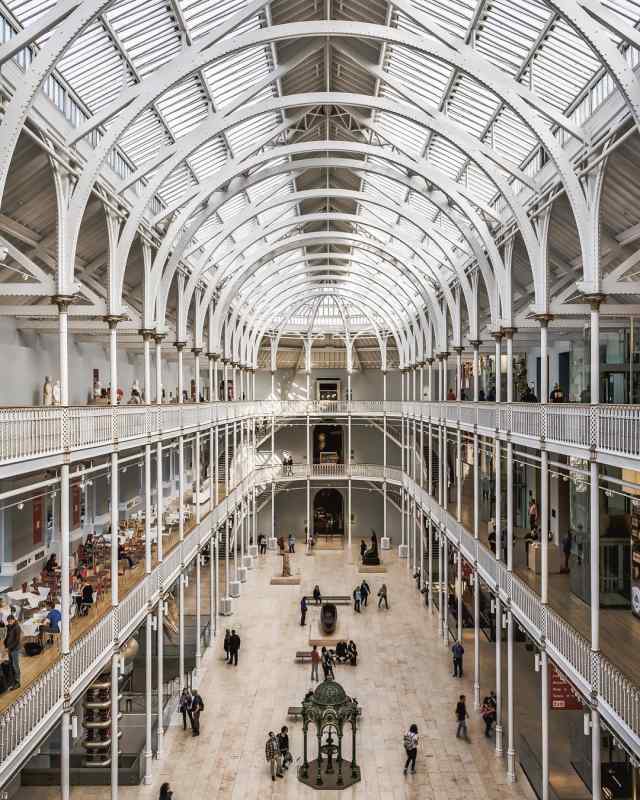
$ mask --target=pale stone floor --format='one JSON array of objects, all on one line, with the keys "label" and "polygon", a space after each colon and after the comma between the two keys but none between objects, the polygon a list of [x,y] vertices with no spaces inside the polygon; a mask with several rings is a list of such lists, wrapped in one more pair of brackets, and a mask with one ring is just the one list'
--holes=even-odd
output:
[{"label": "pale stone floor", "polygon": [[[170,781],[176,800],[282,798],[365,798],[369,800],[399,800],[404,797],[425,800],[505,800],[534,797],[523,776],[514,786],[506,782],[504,761],[496,758],[492,742],[482,736],[482,721],[473,709],[472,648],[467,648],[464,680],[452,680],[449,650],[437,639],[436,618],[421,604],[405,563],[386,553],[387,574],[366,576],[374,594],[383,581],[389,587],[390,611],[378,610],[372,599],[363,614],[354,614],[352,607],[338,606],[339,618],[347,621],[349,636],[357,642],[360,656],[358,667],[336,667],[336,678],[364,707],[358,735],[359,760],[363,782],[340,793],[310,789],[297,782],[293,766],[285,778],[272,783],[264,755],[266,732],[288,724],[292,751],[295,757],[302,755],[302,725],[286,720],[287,706],[299,704],[310,685],[310,666],[294,664],[295,650],[307,648],[308,630],[300,628],[298,606],[301,592],[310,593],[316,581],[324,593],[348,594],[362,578],[346,552],[326,551],[310,557],[298,553],[295,559],[303,577],[302,586],[272,586],[268,583],[280,566],[280,559],[269,553],[250,574],[233,616],[221,624],[241,625],[242,644],[238,668],[225,665],[219,641],[203,660],[199,687],[205,702],[201,736],[195,740],[178,725],[169,727],[161,762],[154,762],[153,786],[121,787],[121,798],[157,798],[161,781]],[[412,722],[418,723],[421,739],[416,775],[403,777],[403,734]],[[466,693],[470,717],[470,744],[455,738],[454,707],[460,692]],[[71,792],[74,799],[108,798],[109,789],[79,788]],[[28,790],[31,800],[59,797],[59,790]],[[315,626],[319,612],[312,609],[307,619]],[[315,742],[311,742],[310,757],[315,757]]]}]

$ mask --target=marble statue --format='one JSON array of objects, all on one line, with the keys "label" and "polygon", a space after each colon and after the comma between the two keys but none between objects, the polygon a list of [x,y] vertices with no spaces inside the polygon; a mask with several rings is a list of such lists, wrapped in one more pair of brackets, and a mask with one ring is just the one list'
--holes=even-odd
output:
[{"label": "marble statue", "polygon": [[50,376],[46,376],[43,387],[43,406],[53,406],[53,387],[50,380]]},{"label": "marble statue", "polygon": [[53,386],[52,394],[53,400],[53,405],[58,407],[61,403],[61,385],[59,380],[56,380]]},{"label": "marble statue", "polygon": [[102,395],[102,388],[100,380],[96,379],[93,386],[93,400],[100,399]]}]

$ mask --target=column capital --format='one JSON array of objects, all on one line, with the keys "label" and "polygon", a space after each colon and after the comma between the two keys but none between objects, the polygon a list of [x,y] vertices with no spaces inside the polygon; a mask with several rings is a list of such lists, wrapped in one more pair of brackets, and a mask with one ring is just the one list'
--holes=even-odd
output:
[{"label": "column capital", "polygon": [[155,331],[156,330],[152,329],[143,328],[138,330],[138,334],[142,337],[144,341],[150,341],[155,338]]},{"label": "column capital", "polygon": [[444,351],[437,353],[436,356],[438,360],[443,360],[447,359],[449,355],[449,351]]},{"label": "column capital", "polygon": [[474,350],[479,350],[481,343],[482,345],[482,340],[478,339],[473,339],[475,340],[469,340],[469,344],[471,345]]},{"label": "column capital", "polygon": [[186,341],[180,341],[176,340],[173,344],[176,349],[180,352],[186,347],[187,343]]},{"label": "column capital", "polygon": [[506,327],[502,329],[504,335],[507,340],[512,339],[513,339],[514,334],[517,332],[517,328],[513,327]]},{"label": "column capital", "polygon": [[491,331],[491,335],[498,344],[501,341],[503,337],[503,333],[502,329],[499,329],[492,332]]},{"label": "column capital", "polygon": [[431,356],[426,358],[426,363],[431,367],[434,361],[435,360],[433,356]]},{"label": "column capital", "polygon": [[197,357],[198,356],[202,353],[203,349],[204,348],[198,347],[193,347],[192,350],[193,355]]},{"label": "column capital", "polygon": [[220,354],[215,352],[207,352],[206,354],[209,359],[214,361],[214,362],[218,360],[220,358]]},{"label": "column capital", "polygon": [[65,311],[75,300],[78,294],[68,295],[59,294],[51,297],[51,304],[56,305],[60,311]]},{"label": "column capital", "polygon": [[600,305],[607,301],[607,294],[596,292],[598,293],[584,293],[581,299],[584,302],[589,304],[592,310],[599,310]]},{"label": "column capital", "polygon": [[425,366],[426,361],[424,360],[422,360],[417,362],[417,367],[421,369]]},{"label": "column capital", "polygon": [[463,353],[464,349],[465,348],[459,345],[457,346],[455,346],[452,348],[455,353],[459,355],[460,355]]},{"label": "column capital", "polygon": [[533,314],[533,318],[538,321],[541,327],[547,327],[549,322],[554,319],[554,315],[549,313],[542,313],[538,314]]},{"label": "column capital", "polygon": [[228,361],[233,368],[237,368],[241,365],[237,362],[232,360]]},{"label": "column capital", "polygon": [[158,345],[162,343],[163,339],[165,339],[167,335],[166,333],[161,333],[156,331],[154,334],[154,338],[156,342]]},{"label": "column capital", "polygon": [[126,319],[126,317],[122,315],[109,314],[104,316],[103,319],[108,325],[110,329],[114,329],[118,324]]}]

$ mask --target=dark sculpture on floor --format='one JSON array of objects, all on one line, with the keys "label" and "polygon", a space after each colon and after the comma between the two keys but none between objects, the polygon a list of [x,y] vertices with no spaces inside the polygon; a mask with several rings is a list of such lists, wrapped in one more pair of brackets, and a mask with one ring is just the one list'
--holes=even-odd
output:
[{"label": "dark sculpture on floor", "polygon": [[[357,701],[347,696],[342,686],[334,681],[323,681],[313,693],[309,692],[302,703],[302,712],[304,743],[303,762],[298,769],[298,780],[310,787],[321,790],[341,790],[358,782],[361,778],[360,768],[356,762],[356,740],[357,720],[359,709]],[[314,727],[318,753],[316,760],[308,761],[308,738],[310,725]],[[343,758],[343,739],[346,725],[351,725],[351,760]]]},{"label": "dark sculpture on floor", "polygon": [[375,531],[372,531],[371,542],[371,547],[363,554],[363,564],[373,566],[381,564],[379,555],[377,537]]},{"label": "dark sculpture on floor", "polygon": [[326,603],[322,605],[320,617],[320,621],[321,629],[324,634],[330,634],[334,632],[337,624],[337,607],[332,603]]}]

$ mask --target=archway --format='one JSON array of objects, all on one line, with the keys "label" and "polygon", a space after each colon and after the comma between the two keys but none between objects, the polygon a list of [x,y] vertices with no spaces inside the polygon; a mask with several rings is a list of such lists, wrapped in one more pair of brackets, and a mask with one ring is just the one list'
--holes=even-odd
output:
[{"label": "archway", "polygon": [[329,463],[344,464],[343,436],[343,430],[341,426],[333,425],[318,425],[314,427],[313,436],[313,463]]},{"label": "archway", "polygon": [[331,536],[344,535],[344,523],[343,500],[342,494],[336,489],[326,488],[317,492],[314,498],[313,508],[314,536]]}]

